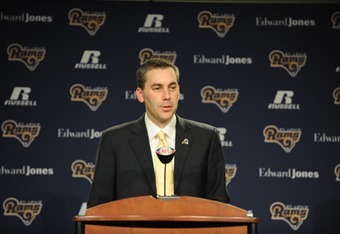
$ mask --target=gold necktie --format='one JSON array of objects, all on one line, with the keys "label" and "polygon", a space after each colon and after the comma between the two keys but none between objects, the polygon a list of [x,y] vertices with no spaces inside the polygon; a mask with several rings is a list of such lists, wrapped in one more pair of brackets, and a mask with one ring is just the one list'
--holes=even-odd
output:
[{"label": "gold necktie", "polygon": [[[161,196],[165,195],[168,196],[174,195],[174,180],[173,159],[166,167],[166,181],[164,181],[164,170],[165,166],[156,156],[155,161],[155,166],[156,184],[157,194]],[[158,139],[159,137],[159,142],[157,146],[157,149],[163,147],[168,147],[168,144],[166,140],[166,134],[162,131],[160,131],[157,135]],[[164,183],[166,183],[166,194],[164,194]]]}]

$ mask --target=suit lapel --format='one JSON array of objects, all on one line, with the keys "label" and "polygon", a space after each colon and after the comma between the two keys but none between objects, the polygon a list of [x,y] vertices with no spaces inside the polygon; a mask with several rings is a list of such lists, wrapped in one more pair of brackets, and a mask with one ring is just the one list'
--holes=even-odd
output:
[{"label": "suit lapel", "polygon": [[129,139],[130,144],[135,153],[136,157],[139,161],[140,165],[144,172],[149,182],[150,186],[152,189],[154,194],[156,194],[155,177],[152,159],[152,156],[146,128],[144,119],[144,115],[139,119],[138,119],[132,127],[131,130],[132,133]]},{"label": "suit lapel", "polygon": [[184,170],[189,151],[191,147],[192,137],[189,133],[190,127],[184,120],[178,116],[177,115],[176,134],[176,143],[175,164],[175,169],[174,176],[175,174],[174,182],[175,192],[179,183],[183,170]]}]

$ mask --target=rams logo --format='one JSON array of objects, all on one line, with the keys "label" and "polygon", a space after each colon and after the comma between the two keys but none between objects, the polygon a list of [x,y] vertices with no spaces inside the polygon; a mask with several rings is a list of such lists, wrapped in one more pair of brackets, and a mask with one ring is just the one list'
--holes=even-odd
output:
[{"label": "rams logo", "polygon": [[2,125],[3,137],[11,138],[15,138],[26,148],[30,146],[30,145],[39,134],[41,128],[39,124],[29,124],[17,123],[16,121],[12,120],[6,120]]},{"label": "rams logo", "polygon": [[160,58],[168,61],[173,64],[175,63],[177,57],[176,52],[163,52],[155,51],[149,48],[145,48],[140,51],[139,56],[140,60],[140,64],[142,64],[146,61],[150,59]]},{"label": "rams logo", "polygon": [[107,88],[103,88],[99,87],[95,88],[84,87],[83,85],[79,84],[75,84],[70,88],[71,100],[72,101],[78,101],[86,103],[88,106],[92,111],[96,111],[102,103],[104,100],[105,102],[108,92]]},{"label": "rams logo", "polygon": [[221,38],[225,37],[225,36],[229,30],[229,29],[233,27],[235,20],[235,19],[234,15],[225,15],[219,16],[208,11],[203,11],[199,13],[197,18],[199,23],[199,28],[209,28],[216,32],[217,35]]},{"label": "rams logo", "polygon": [[74,26],[80,26],[84,28],[91,36],[94,36],[100,28],[105,22],[106,16],[105,12],[96,12],[94,13],[84,12],[80,9],[74,9],[70,10],[68,15],[69,21],[69,25]]},{"label": "rams logo", "polygon": [[11,197],[6,199],[3,203],[4,215],[7,216],[15,216],[19,218],[26,226],[29,226],[40,213],[43,205],[41,201],[35,201],[29,202],[19,201],[15,198]]},{"label": "rams logo", "polygon": [[36,68],[45,57],[46,52],[45,48],[32,48],[22,47],[21,45],[17,44],[10,44],[7,49],[8,57],[8,61],[18,61],[23,63],[30,71],[34,71]]},{"label": "rams logo", "polygon": [[298,230],[301,225],[302,225],[303,221],[307,219],[309,211],[309,208],[306,206],[296,206],[286,205],[280,202],[274,202],[270,207],[270,211],[272,215],[271,218],[273,220],[280,220],[284,221],[289,224],[289,225],[294,231]]},{"label": "rams logo", "polygon": [[271,67],[276,67],[285,69],[289,74],[291,76],[295,78],[301,69],[306,63],[307,58],[306,54],[300,54],[296,53],[296,54],[283,53],[282,51],[278,50],[274,50],[269,54],[270,66]]},{"label": "rams logo", "polygon": [[299,129],[295,130],[290,130],[278,129],[276,126],[270,125],[263,130],[263,134],[265,138],[264,142],[269,143],[276,143],[280,145],[286,153],[290,153],[293,148],[297,142],[299,142],[302,133]]}]

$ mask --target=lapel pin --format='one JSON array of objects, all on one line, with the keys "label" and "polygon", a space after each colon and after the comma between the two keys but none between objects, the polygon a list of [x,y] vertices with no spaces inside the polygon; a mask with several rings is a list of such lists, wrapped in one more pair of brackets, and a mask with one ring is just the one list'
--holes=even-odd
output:
[{"label": "lapel pin", "polygon": [[182,143],[183,144],[188,145],[189,144],[189,140],[187,138],[183,140]]}]

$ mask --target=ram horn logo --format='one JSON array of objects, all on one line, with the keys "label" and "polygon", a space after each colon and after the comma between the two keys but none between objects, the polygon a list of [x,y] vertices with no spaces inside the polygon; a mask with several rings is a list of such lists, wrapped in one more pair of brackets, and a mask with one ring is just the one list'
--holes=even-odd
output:
[{"label": "ram horn logo", "polygon": [[74,26],[80,26],[84,28],[91,36],[94,36],[100,28],[104,23],[106,18],[106,16],[105,12],[96,12],[94,13],[84,12],[80,9],[73,9],[71,10],[70,10],[68,15],[69,21],[69,25]]},{"label": "ram horn logo", "polygon": [[30,145],[39,134],[41,128],[39,124],[25,124],[15,122],[17,121],[11,120],[5,120],[2,125],[3,137],[11,138],[15,138],[26,148],[30,146]]},{"label": "ram horn logo", "polygon": [[206,86],[201,89],[202,104],[203,103],[210,103],[214,104],[219,107],[219,108],[223,113],[227,113],[232,106],[237,100],[239,94],[237,89],[233,89],[221,90],[217,89],[217,91],[214,87],[210,86]]},{"label": "ram horn logo", "polygon": [[102,87],[92,88],[84,87],[83,85],[79,84],[75,84],[70,88],[71,100],[72,101],[78,101],[86,103],[88,106],[92,111],[96,111],[102,103],[106,99],[108,92],[107,88],[100,88]]},{"label": "ram horn logo", "polygon": [[294,231],[298,230],[301,225],[302,225],[303,221],[307,219],[309,211],[309,208],[306,206],[296,206],[286,205],[280,202],[274,202],[270,207],[270,211],[272,215],[271,218],[273,220],[280,220],[284,221],[289,224],[289,225]]},{"label": "ram horn logo", "polygon": [[305,54],[301,54],[297,53],[293,54],[285,53],[279,50],[274,50],[269,54],[270,66],[271,67],[276,67],[283,68],[288,72],[291,77],[296,77],[297,75],[300,71],[302,67],[306,65],[307,55]]},{"label": "ram horn logo", "polygon": [[177,57],[176,52],[168,52],[170,51],[163,52],[155,51],[149,48],[145,48],[140,51],[139,56],[140,60],[140,64],[142,64],[146,61],[150,59],[159,58],[164,59],[168,61],[173,64],[175,63]]},{"label": "ram horn logo", "polygon": [[16,216],[21,219],[22,222],[27,226],[29,226],[40,213],[42,209],[43,204],[39,201],[29,202],[19,201],[15,198],[11,197],[6,199],[3,203],[4,215],[7,216]]},{"label": "ram horn logo", "polygon": [[92,184],[95,167],[96,166],[91,163],[86,163],[85,161],[81,160],[77,160],[72,163],[71,167],[72,173],[73,171],[72,177],[77,178],[84,178],[90,182]]},{"label": "ram horn logo", "polygon": [[276,126],[270,125],[263,130],[263,134],[265,138],[264,142],[269,143],[274,143],[279,144],[286,153],[290,153],[293,148],[297,142],[299,142],[302,133],[300,129],[294,130],[288,130],[278,129]]},{"label": "ram horn logo", "polygon": [[8,61],[18,61],[23,63],[30,71],[34,71],[41,61],[43,61],[45,56],[46,52],[45,48],[38,48],[36,47],[32,48],[22,47],[21,45],[17,44],[10,44],[7,49],[8,57]]},{"label": "ram horn logo", "polygon": [[199,28],[209,28],[216,32],[216,33],[220,38],[224,38],[227,33],[229,29],[233,27],[235,19],[234,15],[225,15],[219,16],[208,11],[203,11],[198,14],[197,18],[199,23]]}]

